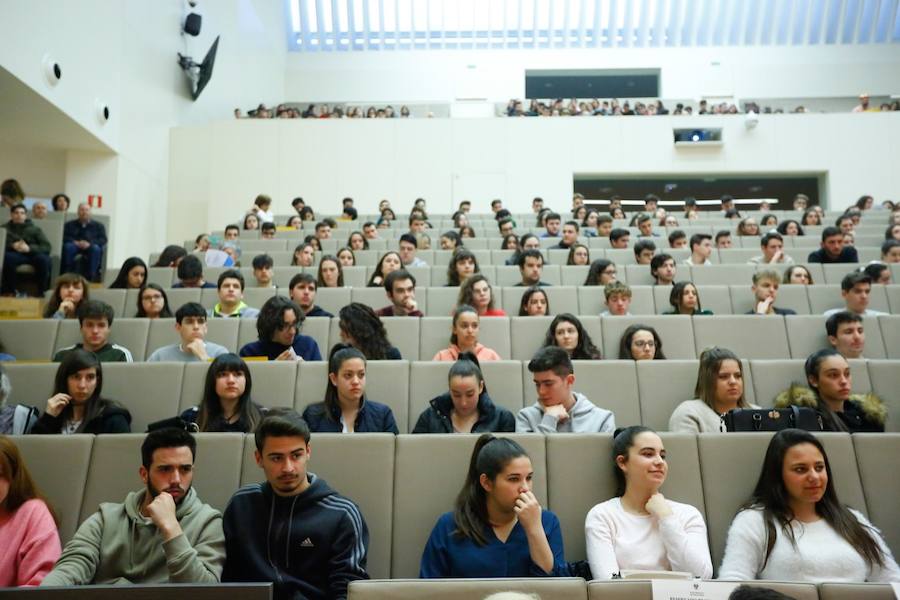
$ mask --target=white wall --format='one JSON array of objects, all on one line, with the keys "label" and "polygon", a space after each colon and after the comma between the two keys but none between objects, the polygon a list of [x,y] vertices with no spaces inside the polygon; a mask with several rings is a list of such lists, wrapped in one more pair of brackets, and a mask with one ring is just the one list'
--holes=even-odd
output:
[{"label": "white wall", "polygon": [[[489,200],[499,196],[512,211],[529,212],[531,197],[540,196],[557,209],[569,205],[575,174],[640,175],[725,174],[825,174],[826,187],[822,192],[827,208],[843,209],[865,192],[879,200],[898,197],[900,171],[895,167],[900,153],[900,118],[894,113],[867,114],[762,115],[758,127],[748,131],[741,116],[696,118],[685,117],[566,119],[445,119],[379,120],[225,121],[205,126],[177,128],[172,134],[172,162],[203,156],[197,172],[172,172],[169,191],[170,212],[188,207],[196,220],[170,224],[169,239],[182,240],[235,221],[258,193],[272,194],[278,214],[290,213],[290,199],[299,194],[321,212],[338,212],[342,196],[352,196],[361,212],[375,212],[380,198],[387,198],[404,213],[418,195],[427,198],[431,212],[450,212],[463,197],[475,201],[477,211],[486,211]],[[723,127],[723,148],[676,148],[673,143],[672,127]]]},{"label": "white wall", "polygon": [[721,95],[742,98],[808,98],[838,96],[854,97],[864,90],[873,95],[900,93],[900,54],[890,45],[865,46],[631,49],[466,51],[462,50],[400,52],[382,51],[360,52],[302,53],[291,52],[288,57],[285,89],[288,99],[296,101],[447,102],[458,98],[477,97],[498,101],[524,97],[526,69],[619,69],[660,68],[662,97],[684,99]]},{"label": "white wall", "polygon": [[28,197],[35,197],[48,198],[64,190],[66,157],[64,151],[47,149],[25,148],[5,144],[0,146],[0,164],[2,168],[1,178],[5,178],[14,173],[16,178],[20,182]]}]

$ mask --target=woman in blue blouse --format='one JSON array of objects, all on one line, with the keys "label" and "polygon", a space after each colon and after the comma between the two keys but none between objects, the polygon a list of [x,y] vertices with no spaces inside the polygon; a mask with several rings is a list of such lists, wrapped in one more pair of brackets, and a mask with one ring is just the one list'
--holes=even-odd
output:
[{"label": "woman in blue blouse", "polygon": [[424,551],[420,567],[420,578],[462,578],[567,576],[570,570],[564,560],[563,543],[558,518],[551,512],[543,509],[532,491],[533,468],[530,459],[521,445],[510,439],[484,434],[476,442],[465,483],[457,498],[455,510],[441,515],[432,531]]}]

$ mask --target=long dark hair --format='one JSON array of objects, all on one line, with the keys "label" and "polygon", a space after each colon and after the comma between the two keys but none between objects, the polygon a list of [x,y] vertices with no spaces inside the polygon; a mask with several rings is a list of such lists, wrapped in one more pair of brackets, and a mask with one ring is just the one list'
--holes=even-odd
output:
[{"label": "long dark hair", "polygon": [[518,316],[528,316],[527,309],[527,305],[533,295],[540,293],[544,295],[546,302],[546,311],[545,315],[547,316],[551,315],[549,301],[549,296],[543,288],[539,286],[531,286],[525,290],[521,298]]},{"label": "long dark hair", "polygon": [[454,520],[457,528],[454,532],[456,536],[469,539],[479,546],[487,545],[487,539],[484,532],[489,525],[486,492],[480,482],[480,477],[483,473],[493,482],[496,478],[511,461],[519,457],[528,455],[522,446],[513,440],[506,438],[498,438],[491,434],[482,434],[475,443],[465,482],[456,499],[454,514]]},{"label": "long dark hair", "polygon": [[473,275],[476,273],[480,273],[480,269],[477,258],[473,252],[463,247],[459,247],[454,251],[448,264],[447,274],[448,286],[458,286],[461,284],[459,275],[456,267],[459,262],[466,259],[472,259],[474,267]]},{"label": "long dark hair", "polygon": [[145,286],[148,272],[146,263],[139,257],[130,257],[123,263],[115,280],[109,285],[109,289],[128,289],[128,275],[133,268],[139,266],[144,268],[144,278],[141,289]]},{"label": "long dark hair", "polygon": [[0,505],[0,510],[12,515],[28,500],[37,499],[43,501],[58,527],[59,520],[52,506],[36,485],[18,448],[10,437],[0,435],[0,472],[10,485],[5,499]]},{"label": "long dark hair", "polygon": [[234,353],[226,353],[215,358],[208,368],[205,380],[203,400],[200,405],[196,423],[200,431],[223,431],[226,422],[221,403],[216,390],[216,380],[221,373],[242,373],[245,378],[245,389],[238,401],[238,423],[249,433],[255,431],[263,416],[258,406],[251,400],[252,378],[248,367],[244,360]]},{"label": "long dark hair", "polygon": [[600,283],[600,278],[608,266],[615,266],[615,263],[607,259],[595,259],[590,265],[586,279],[583,285],[588,286],[593,286],[606,285]]},{"label": "long dark hair", "polygon": [[164,248],[157,261],[153,266],[156,267],[170,267],[174,263],[186,256],[188,253],[182,246],[174,245],[169,245]]},{"label": "long dark hair", "polygon": [[[360,359],[366,365],[366,358],[361,351],[348,344],[337,344],[331,349],[328,361],[328,373],[337,375],[341,367],[347,360],[354,359]],[[340,414],[340,407],[337,388],[328,377],[326,380],[326,387],[323,401],[324,411],[326,418],[333,421],[335,420],[335,414]],[[362,401],[366,400],[364,389]]]},{"label": "long dark hair", "polygon": [[482,395],[487,393],[487,389],[477,356],[473,352],[466,351],[459,354],[458,358],[453,364],[449,370],[448,375],[448,386],[453,377],[475,377],[478,383],[483,386]]},{"label": "long dark hair", "polygon": [[389,341],[383,324],[370,306],[357,302],[352,302],[339,310],[339,327],[344,333],[352,338],[354,347],[361,351],[367,360],[384,360],[388,358],[388,354],[392,347]]},{"label": "long dark hair", "polygon": [[162,295],[163,301],[163,307],[159,315],[159,318],[171,318],[173,315],[170,308],[166,292],[161,286],[155,283],[147,283],[139,292],[137,296],[137,307],[136,318],[143,318],[148,316],[143,306],[142,298],[145,291],[149,289],[157,291]]},{"label": "long dark hair", "polygon": [[48,301],[44,311],[44,318],[52,317],[57,312],[62,301],[60,293],[62,286],[66,284],[80,284],[83,291],[82,298],[78,306],[89,299],[89,284],[83,276],[73,273],[62,273],[56,280],[51,297]]},{"label": "long dark hair", "polygon": [[[374,270],[367,284],[367,287],[380,287],[384,284],[384,280],[386,276],[383,272],[383,264],[386,257],[392,254],[396,256],[400,264],[400,268],[403,268],[402,260],[398,252],[394,251],[387,251],[380,257]],[[376,278],[380,278],[381,282],[376,282]]]},{"label": "long dark hair", "polygon": [[[65,355],[58,368],[55,377],[53,394],[70,394],[68,386],[68,377],[82,370],[93,368],[96,373],[96,386],[92,396],[86,401],[84,415],[75,433],[82,433],[88,423],[102,414],[107,407],[116,403],[101,397],[103,378],[101,363],[95,354],[76,347]],[[72,419],[74,411],[72,403],[68,403],[59,415],[63,422],[68,422]]]},{"label": "long dark hair", "polygon": [[767,532],[767,544],[764,567],[776,542],[779,528],[796,548],[796,540],[790,524],[794,517],[789,502],[789,495],[784,484],[783,467],[785,456],[788,450],[797,445],[807,443],[816,447],[823,456],[828,479],[823,498],[816,503],[816,513],[858,552],[871,568],[875,565],[884,566],[885,557],[875,538],[875,533],[860,523],[856,517],[838,500],[829,461],[823,445],[816,437],[807,431],[795,429],[786,429],[776,433],[769,443],[759,478],[750,500],[740,510],[762,509]]},{"label": "long dark hair", "polygon": [[558,346],[556,339],[556,329],[559,324],[564,322],[572,324],[576,329],[578,336],[578,342],[576,347],[571,353],[570,358],[573,360],[599,360],[601,357],[601,352],[594,344],[592,340],[580,321],[577,317],[569,313],[561,313],[554,318],[548,329],[542,347]]},{"label": "long dark hair", "polygon": [[627,460],[630,448],[634,445],[634,439],[640,434],[645,432],[656,433],[654,430],[644,426],[631,426],[625,428],[617,429],[614,433],[612,451],[613,466],[616,483],[616,496],[620,497],[625,494],[627,486],[627,481],[623,470],[618,466],[617,459],[618,456],[624,456]]},{"label": "long dark hair", "polygon": [[804,369],[809,387],[813,390],[815,397],[818,411],[822,418],[824,430],[843,432],[849,432],[849,429],[842,419],[832,411],[827,402],[823,401],[820,395],[818,387],[813,385],[810,381],[811,377],[819,378],[821,363],[827,358],[834,356],[843,357],[838,351],[833,348],[826,348],[815,352],[808,357],[804,364]]},{"label": "long dark hair", "polygon": [[495,299],[492,287],[487,277],[480,273],[475,273],[466,280],[460,287],[459,294],[457,300],[457,305],[465,305],[474,306],[474,285],[479,282],[484,281],[488,286],[491,293],[491,299],[486,309],[490,310],[494,309],[495,303]]},{"label": "long dark hair", "polygon": [[318,267],[317,274],[317,287],[327,287],[324,280],[322,272],[323,268],[323,264],[327,261],[333,262],[336,266],[338,272],[337,287],[343,287],[344,285],[343,268],[338,258],[333,255],[329,254],[321,257]]},{"label": "long dark hair", "polygon": [[692,314],[699,314],[702,310],[698,287],[691,281],[679,281],[674,284],[670,293],[669,301],[676,314],[681,314],[681,307],[683,300],[684,291],[688,285],[693,286],[697,297],[697,305]]},{"label": "long dark hair", "polygon": [[631,345],[634,335],[640,331],[647,331],[651,333],[654,339],[655,349],[653,360],[663,360],[666,358],[663,352],[661,338],[657,332],[653,327],[637,323],[627,327],[620,340],[619,355],[619,360],[633,360],[633,356],[631,350]]}]

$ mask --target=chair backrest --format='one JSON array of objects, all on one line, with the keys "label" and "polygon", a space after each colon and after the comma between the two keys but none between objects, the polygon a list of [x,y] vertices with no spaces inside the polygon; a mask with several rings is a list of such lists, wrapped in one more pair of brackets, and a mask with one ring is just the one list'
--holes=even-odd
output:
[{"label": "chair backrest", "polygon": [[116,363],[104,363],[103,368],[103,396],[119,402],[128,409],[132,417],[131,431],[137,433],[146,431],[149,424],[178,415],[184,365],[180,363],[144,363],[138,364]]},{"label": "chair backrest", "polygon": [[421,326],[420,322],[425,319],[415,317],[382,317],[381,321],[385,328],[388,338],[394,346],[398,348],[403,358],[409,360],[417,360],[420,355],[420,334]]},{"label": "chair backrest", "polygon": [[900,479],[884,476],[893,471],[896,457],[900,451],[900,434],[856,434],[852,436],[859,475],[865,495],[866,505],[870,518],[875,526],[880,529],[888,545],[896,556],[900,548],[900,516],[896,499],[900,493]]},{"label": "chair backrest", "polygon": [[0,320],[0,336],[7,351],[19,360],[50,360],[56,349],[55,343],[57,338],[60,321],[55,319],[43,319],[41,320]]},{"label": "chair backrest", "polygon": [[888,414],[886,424],[886,431],[896,432],[900,430],[900,396],[896,392],[900,387],[900,372],[895,361],[881,360],[868,360],[867,368],[873,392],[880,398],[887,408]]},{"label": "chair backrest", "polygon": [[878,316],[878,322],[879,326],[885,346],[887,358],[892,359],[900,359],[900,315],[891,315],[889,316]]},{"label": "chair backrest", "polygon": [[862,583],[858,584],[838,583],[823,583],[818,585],[818,596],[819,600],[892,600],[896,597],[892,585],[886,584]]},{"label": "chair backrest", "polygon": [[713,319],[701,315],[693,317],[693,326],[696,350],[698,357],[704,348],[715,346],[728,348],[742,358],[755,359],[771,359],[782,358],[790,355],[784,321],[784,317],[778,316],[744,315],[718,316]]},{"label": "chair backrest", "polygon": [[501,592],[514,591],[529,594],[536,594],[541,598],[559,600],[587,600],[586,584],[583,579],[573,578],[534,578],[504,579],[493,579],[387,580],[358,580],[350,583],[348,598],[355,600],[408,600],[428,597],[431,600],[460,600],[476,598],[485,598],[491,594]]},{"label": "chair backrest", "polygon": [[641,419],[642,424],[658,431],[668,431],[671,413],[683,401],[693,399],[699,361],[695,360],[645,360],[636,362],[636,366]]},{"label": "chair backrest", "polygon": [[53,395],[55,376],[59,365],[56,363],[29,364],[25,363],[12,362],[3,364],[10,380],[12,391],[9,401],[18,404],[23,404],[35,407],[42,411],[45,410],[48,398]]},{"label": "chair backrest", "polygon": [[550,316],[542,317],[510,317],[510,324],[512,358],[516,360],[529,361],[542,346],[547,331],[554,318]]},{"label": "chair backrest", "polygon": [[663,344],[663,351],[667,359],[694,359],[696,355],[693,327],[690,315],[666,315],[664,316],[642,316],[608,317],[602,318],[603,344],[603,356],[608,359],[619,358],[619,347],[623,333],[630,325],[640,324],[655,328]]}]

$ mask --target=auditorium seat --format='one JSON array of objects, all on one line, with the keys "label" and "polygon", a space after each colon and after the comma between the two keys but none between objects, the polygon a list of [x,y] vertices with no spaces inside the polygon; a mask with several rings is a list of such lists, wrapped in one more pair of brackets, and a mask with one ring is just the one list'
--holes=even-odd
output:
[{"label": "auditorium seat", "polygon": [[[618,580],[614,581],[592,581],[588,583],[588,600],[605,600],[609,598],[615,598],[619,600],[649,600],[652,596],[652,582],[643,580]],[[755,587],[769,588],[782,593],[794,600],[819,600],[816,584],[770,581],[748,581],[740,583]]]},{"label": "auditorium seat", "polygon": [[859,263],[838,263],[836,264],[823,264],[824,278],[821,282],[827,284],[840,285],[843,278],[849,273],[859,269],[860,265]]},{"label": "auditorium seat", "polygon": [[[139,318],[130,319],[115,319],[110,330],[109,342],[123,346],[131,352],[134,361],[139,362],[145,360],[145,353],[150,323],[151,319]],[[74,319],[68,319],[60,322],[56,341],[53,352],[48,358],[52,359],[52,355],[62,348],[83,342],[78,320]]]},{"label": "auditorium seat", "polygon": [[[512,359],[528,362],[542,346],[548,328],[553,320],[553,316],[543,316],[539,317],[510,317],[510,324]],[[512,313],[508,310],[506,314],[517,314],[517,310]]]},{"label": "auditorium seat", "polygon": [[[892,280],[894,284],[885,286],[885,290],[888,300],[889,309],[892,314],[900,314],[900,274],[896,275],[892,274]],[[895,268],[895,272],[899,270]]]},{"label": "auditorium seat", "polygon": [[[886,350],[887,358],[892,359],[900,359],[900,315],[891,315],[887,316],[878,316],[878,322]],[[8,339],[4,336],[4,340]]]},{"label": "auditorium seat", "polygon": [[[390,577],[391,538],[394,497],[394,436],[387,434],[350,434],[312,434],[308,471],[322,478],[334,489],[357,504],[369,530],[368,573],[375,578]],[[263,471],[256,463],[254,455],[256,449],[253,437],[248,435],[245,439],[243,461],[235,460],[232,464],[240,466],[240,486],[264,481]],[[421,496],[421,490],[417,490],[410,499]]]},{"label": "auditorium seat", "polygon": [[[577,288],[573,287],[553,286],[542,287],[547,294],[550,310],[550,314],[555,315],[566,312],[578,315],[579,311]],[[509,315],[518,315],[522,295],[527,288],[523,287],[504,287],[502,293],[502,309]]]},{"label": "auditorium seat", "polygon": [[[391,576],[395,578],[414,578],[418,576],[421,556],[429,535],[439,516],[445,512],[453,510],[455,498],[463,486],[470,458],[477,436],[457,434],[437,434],[401,436],[396,439],[396,461],[394,473],[393,544]],[[542,507],[547,505],[547,478],[544,436],[536,434],[509,434],[510,437],[521,443],[530,456],[534,471],[533,490]],[[374,479],[368,472],[360,471],[364,479]]]},{"label": "auditorium seat", "polygon": [[24,404],[35,407],[43,412],[49,398],[53,395],[55,376],[59,365],[55,363],[30,364],[17,362],[8,362],[3,364],[9,378],[12,389],[9,399],[9,403]]},{"label": "auditorium seat", "polygon": [[[201,302],[201,288],[166,288],[165,290],[171,312],[173,316],[182,305],[188,302]],[[208,309],[213,305],[203,306]],[[134,306],[136,312],[136,302]]]},{"label": "auditorium seat", "polygon": [[[423,319],[412,317],[382,317],[381,321],[385,328],[388,338],[394,346],[398,348],[403,358],[407,360],[417,360],[419,356],[420,336],[420,323]],[[339,336],[339,330],[336,332],[332,329],[332,333],[336,333]],[[336,338],[334,343],[338,343]]]},{"label": "auditorium seat", "polygon": [[[384,287],[381,286],[377,287],[354,287],[351,292],[351,301],[364,304],[376,311],[391,304]],[[422,294],[423,298],[420,299],[418,293],[416,297],[420,304],[420,311],[425,302],[424,295]],[[416,287],[421,287],[418,283]]]},{"label": "auditorium seat", "polygon": [[640,324],[652,327],[657,331],[663,344],[663,352],[668,359],[692,359],[696,358],[694,335],[690,316],[674,315],[664,316],[642,316],[602,317],[603,343],[603,357],[608,358],[618,358],[621,338],[625,330],[632,324]]},{"label": "auditorium seat", "polygon": [[[900,431],[900,395],[898,391],[900,387],[900,370],[896,361],[880,360],[867,360],[866,365],[872,391],[881,399],[887,409],[888,413],[886,424],[886,431],[895,432]],[[854,392],[856,387],[854,379]],[[900,551],[900,545],[897,550]]]},{"label": "auditorium seat", "polygon": [[890,584],[863,583],[858,584],[836,583],[823,583],[818,585],[818,594],[819,600],[894,600],[896,596],[892,587]]},{"label": "auditorium seat", "polygon": [[646,265],[629,264],[624,266],[624,276],[617,278],[620,280],[628,283],[634,289],[635,286],[654,286],[656,282],[651,272],[650,266]]},{"label": "auditorium seat", "polygon": [[[356,288],[362,288],[367,285],[368,279],[374,267],[360,266],[353,267],[345,267],[342,269],[345,286]],[[311,272],[315,277],[316,273],[311,269],[307,269],[307,272]],[[420,274],[416,273],[417,281]],[[317,260],[321,258],[317,253]],[[427,285],[427,281],[421,285]]]},{"label": "auditorium seat", "polygon": [[[155,283],[164,288],[169,288],[176,279],[175,275],[176,269],[172,267],[159,267],[149,266],[147,276],[146,283]],[[151,254],[151,265],[155,263]]]},{"label": "auditorium seat", "polygon": [[[356,288],[342,287],[344,288],[319,288],[316,293],[315,304],[336,317],[338,317],[340,309],[351,302],[352,289]],[[289,296],[290,291],[286,284],[284,287],[279,288],[279,294]]]},{"label": "auditorium seat", "polygon": [[[753,236],[753,239],[749,240],[749,245],[743,245],[744,240],[741,240],[741,247],[737,247],[728,249],[717,249],[719,256],[721,266],[735,266],[739,265],[752,267],[748,274],[752,275],[754,265],[748,264],[751,259],[761,255],[760,242],[760,237]],[[738,283],[744,283],[743,281]]]},{"label": "auditorium seat", "polygon": [[[577,288],[579,303],[579,315],[600,315],[608,309],[605,296],[604,287],[598,286],[582,286]],[[653,295],[653,286],[631,286],[632,296],[629,312],[633,315],[652,315],[656,313]]]},{"label": "auditorium seat", "polygon": [[[841,295],[840,284],[831,284],[827,285],[816,280],[816,285],[811,286],[807,286],[810,304],[810,309],[812,314],[823,314],[825,311],[836,308],[845,308],[845,302]],[[870,307],[874,309],[874,296],[870,296]]]},{"label": "auditorium seat", "polygon": [[[522,281],[521,273],[518,266],[508,266],[500,264],[494,267],[496,272],[496,277],[490,280],[492,284],[498,287],[512,287]],[[544,264],[542,272],[541,280],[554,286],[559,286],[561,282],[560,264]],[[561,264],[565,264],[564,260]]]},{"label": "auditorium seat", "polygon": [[[431,287],[417,290],[417,300],[424,300],[428,308],[428,312],[422,311],[426,316],[433,317],[448,316],[454,313],[459,293],[459,286],[451,287]],[[501,294],[502,290],[492,284],[492,290],[495,308],[502,306]]]},{"label": "auditorium seat", "polygon": [[0,338],[6,351],[20,361],[49,361],[56,349],[55,345],[60,321],[55,319],[13,320],[2,319],[0,323]]},{"label": "auditorium seat", "polygon": [[647,360],[645,361],[635,361],[641,419],[641,424],[657,431],[668,431],[670,417],[675,408],[682,402],[696,397],[694,393],[697,376],[698,360]]},{"label": "auditorium seat", "polygon": [[730,349],[742,358],[777,358],[790,356],[784,322],[784,317],[772,315],[768,316],[752,315],[735,315],[731,316],[718,316],[711,320],[708,316],[692,316],[696,350],[698,358],[704,348],[716,346]]},{"label": "auditorium seat", "polygon": [[583,285],[587,277],[589,271],[589,267],[584,265],[574,265],[570,266],[560,266],[561,281],[561,285],[566,286],[579,286]]},{"label": "auditorium seat", "polygon": [[[273,287],[265,288],[254,287],[251,285],[256,280],[248,279],[247,286],[244,291],[244,301],[248,306],[259,309],[271,298],[277,294],[285,296],[289,295]],[[218,302],[218,297],[215,301]]]},{"label": "auditorium seat", "polygon": [[[808,388],[804,367],[804,359],[798,359],[790,360],[781,359],[777,360],[751,360],[751,370],[753,374],[754,392],[758,404],[762,407],[769,407],[774,405],[774,400],[778,394],[788,389],[793,382]],[[867,393],[872,389],[865,361],[861,359],[848,361],[851,371],[853,393]]]},{"label": "auditorium seat", "polygon": [[108,304],[112,307],[116,318],[121,318],[126,316],[125,308],[127,291],[124,289],[111,289],[97,288],[90,291],[90,298],[93,300],[99,300]]},{"label": "auditorium seat", "polygon": [[176,416],[179,412],[179,401],[182,388],[183,363],[149,363],[137,364],[115,363],[103,363],[103,397],[118,401],[132,414],[131,431],[137,433],[146,432],[148,424]]},{"label": "auditorium seat", "polygon": [[859,475],[864,491],[869,517],[875,526],[880,529],[888,545],[896,556],[900,549],[900,522],[897,499],[900,494],[900,479],[889,476],[896,467],[896,458],[900,453],[900,434],[894,433],[877,434],[856,434],[852,436]]},{"label": "auditorium seat", "polygon": [[196,362],[184,364],[182,383],[179,405],[179,413],[192,407],[199,406],[202,401],[204,394],[205,379],[209,366],[205,363]]},{"label": "auditorium seat", "polygon": [[[776,308],[792,309],[799,315],[810,315],[810,310],[806,286],[790,285],[780,285],[775,304]],[[746,313],[755,310],[756,301],[751,285],[731,285],[730,290],[732,305],[732,313],[737,315]],[[701,297],[706,299],[701,293]]]},{"label": "auditorium seat", "polygon": [[[690,266],[690,278],[685,277],[682,269],[685,265],[679,265],[680,279],[689,279],[697,286],[744,285],[751,281],[755,269],[755,265],[743,264],[713,264],[702,266]],[[701,299],[705,299],[701,291]],[[715,262],[711,256],[710,261]]]},{"label": "auditorium seat", "polygon": [[428,580],[410,579],[376,580],[358,580],[350,583],[348,599],[353,600],[418,600],[424,598],[431,600],[459,600],[480,599],[497,592],[515,591],[530,594],[536,594],[538,598],[558,600],[587,600],[586,582],[579,578],[526,578],[510,579],[494,578],[492,579],[432,579]]},{"label": "auditorium seat", "polygon": [[[237,344],[240,319],[210,318],[207,322],[207,333],[206,340],[223,346],[231,352],[238,352]],[[149,320],[149,328],[146,351],[147,359],[158,348],[171,344],[180,343],[181,339],[179,334],[175,327],[177,323],[173,317],[168,319],[155,319]]]}]

